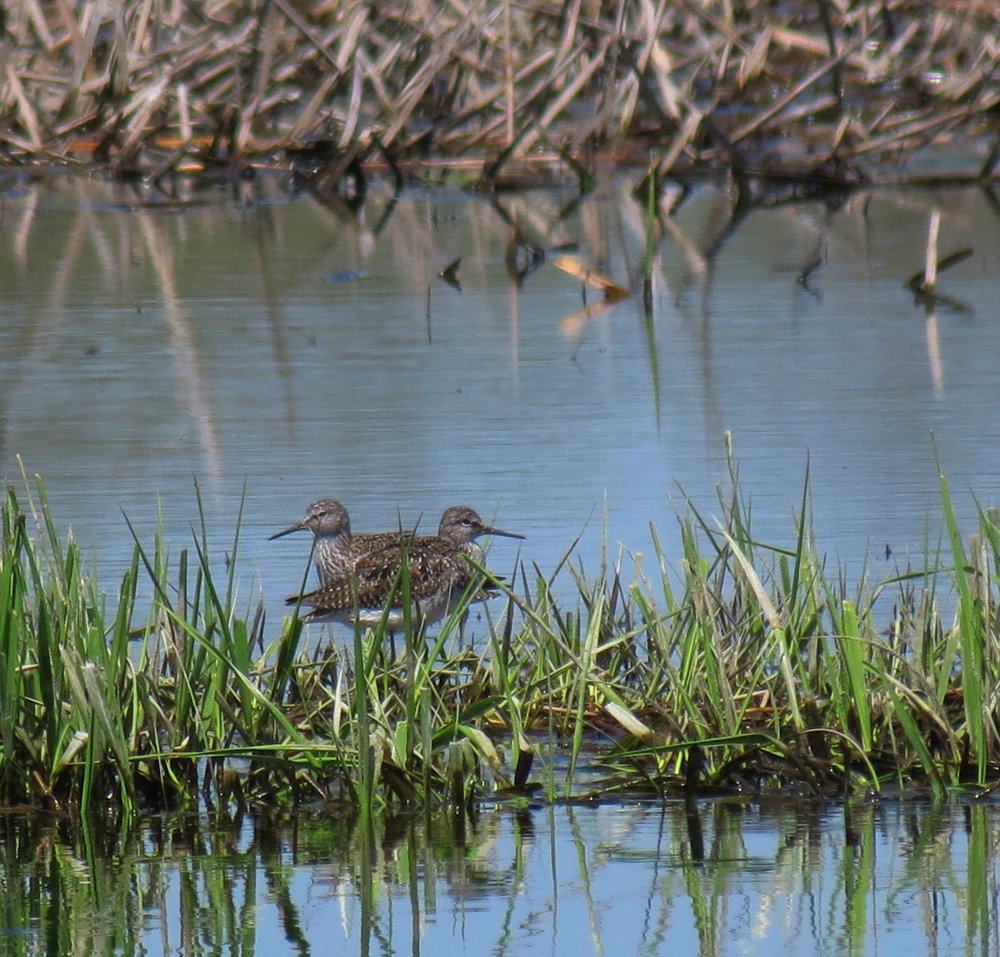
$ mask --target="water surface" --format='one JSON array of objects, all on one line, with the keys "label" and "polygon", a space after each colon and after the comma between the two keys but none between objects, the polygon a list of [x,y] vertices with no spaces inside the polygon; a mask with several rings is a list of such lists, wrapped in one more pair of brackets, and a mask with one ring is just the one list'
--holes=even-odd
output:
[{"label": "water surface", "polygon": [[[293,537],[266,542],[318,496],[340,497],[360,531],[417,523],[430,530],[447,504],[468,503],[496,524],[528,535],[520,557],[550,572],[579,533],[578,560],[595,572],[603,551],[641,553],[651,574],[649,522],[656,524],[671,562],[678,557],[675,516],[683,489],[707,517],[719,512],[714,487],[727,479],[724,435],[730,431],[757,538],[791,545],[807,464],[817,546],[856,575],[917,561],[939,535],[939,460],[968,529],[977,502],[995,504],[1000,396],[1000,233],[995,207],[982,191],[857,193],[836,203],[801,203],[756,209],[734,224],[726,194],[700,187],[678,207],[657,250],[650,316],[638,295],[589,316],[580,284],[548,260],[518,285],[504,264],[513,223],[547,249],[575,244],[575,256],[638,293],[646,238],[643,216],[623,175],[581,201],[559,189],[491,200],[457,191],[376,188],[356,216],[289,192],[277,176],[218,190],[188,207],[144,205],[139,194],[99,181],[9,178],[0,198],[0,461],[4,481],[21,484],[20,467],[43,476],[56,520],[86,545],[109,592],[133,549],[123,511],[148,545],[159,519],[172,554],[190,544],[199,487],[216,558],[229,553],[241,497],[246,495],[236,581],[248,604],[263,589],[275,635],[283,597],[302,580],[309,542]],[[915,802],[838,805],[748,799],[700,804],[704,851],[696,855],[683,805],[485,807],[472,822],[438,815],[381,821],[371,835],[328,808],[278,821],[157,817],[120,836],[115,828],[78,833],[61,823],[3,817],[4,953],[258,953],[733,954],[998,954],[996,811],[992,804],[936,807]],[[933,208],[943,211],[941,253],[972,244],[975,255],[941,277],[941,290],[959,301],[928,314],[903,285],[922,265],[926,224]],[[511,572],[519,544],[499,539],[490,556],[498,571]],[[437,277],[459,255],[460,292]]]},{"label": "water surface", "polygon": [[368,837],[358,823],[320,808],[287,821],[154,817],[121,836],[115,827],[93,835],[72,835],[56,824],[5,817],[0,823],[5,903],[3,953],[190,955],[209,953],[292,955],[544,954],[552,957],[611,954],[775,955],[969,954],[984,957],[998,954],[998,818],[995,804],[936,806],[915,801],[837,805],[782,797],[701,802],[696,806],[705,850],[695,855],[685,804],[482,808],[470,821],[446,812],[379,820]]},{"label": "water surface", "polygon": [[[940,535],[938,459],[951,483],[963,521],[997,498],[1000,389],[1000,226],[996,208],[980,190],[860,192],[837,202],[805,202],[757,209],[733,223],[731,198],[712,187],[697,188],[677,209],[657,250],[650,317],[638,292],[646,235],[643,216],[624,174],[577,203],[568,189],[489,199],[452,189],[391,191],[377,184],[356,216],[290,192],[278,176],[213,191],[188,206],[146,204],[138,191],[94,180],[8,179],[0,207],[0,467],[5,481],[20,484],[20,465],[44,477],[57,521],[93,550],[109,590],[132,549],[123,511],[149,543],[159,510],[172,552],[189,544],[199,485],[217,557],[229,552],[241,496],[246,491],[239,582],[248,603],[262,587],[273,619],[302,577],[309,543],[301,536],[266,542],[321,495],[341,498],[360,532],[414,524],[431,531],[446,505],[467,503],[501,526],[528,534],[520,556],[549,572],[581,531],[578,559],[596,572],[603,547],[645,555],[645,568],[654,575],[648,523],[655,523],[671,560],[678,555],[675,515],[684,490],[708,517],[719,512],[714,487],[727,478],[724,435],[731,432],[757,538],[790,546],[807,468],[818,548],[853,576],[918,563]],[[941,277],[940,289],[961,302],[928,315],[903,284],[921,265],[928,218],[935,207],[942,210],[941,253],[971,244],[975,255]],[[574,255],[638,294],[588,318],[581,284],[552,263],[568,243]],[[551,252],[545,263],[518,286],[504,261],[514,225]],[[499,539],[491,559],[502,573],[513,569],[518,544]],[[437,277],[445,265],[460,256],[460,292]]]}]

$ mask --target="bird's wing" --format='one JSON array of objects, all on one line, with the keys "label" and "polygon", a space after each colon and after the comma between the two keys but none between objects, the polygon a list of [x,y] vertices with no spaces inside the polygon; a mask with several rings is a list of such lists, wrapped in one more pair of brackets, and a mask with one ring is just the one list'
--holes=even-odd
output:
[{"label": "bird's wing", "polygon": [[351,575],[334,578],[319,588],[302,596],[295,596],[287,600],[288,604],[300,603],[313,608],[349,610],[356,605],[361,608],[382,608],[392,595],[393,604],[398,603],[402,588],[400,572],[405,550],[411,599],[419,602],[444,589],[463,591],[478,574],[459,551],[436,539],[426,543],[418,539],[403,546],[397,541],[367,553],[358,560]]}]

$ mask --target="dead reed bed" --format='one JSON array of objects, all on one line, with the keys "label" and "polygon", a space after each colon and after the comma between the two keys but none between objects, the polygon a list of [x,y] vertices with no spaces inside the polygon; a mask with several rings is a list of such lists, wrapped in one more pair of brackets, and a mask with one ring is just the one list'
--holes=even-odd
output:
[{"label": "dead reed bed", "polygon": [[925,178],[926,158],[957,150],[970,163],[946,177],[991,181],[1000,155],[998,60],[1000,56],[1000,3],[995,0],[819,0],[815,3],[714,0],[499,0],[425,0],[383,6],[357,0],[125,0],[121,3],[24,0],[5,9],[0,41],[0,160],[15,164],[48,163],[93,166],[162,183],[169,174],[235,174],[263,165],[292,165],[315,186],[334,189],[347,174],[377,161],[405,176],[409,164],[470,162],[485,189],[523,184],[533,163],[553,163],[582,177],[599,162],[639,163],[658,177],[729,174],[742,190],[752,176],[831,186]]}]

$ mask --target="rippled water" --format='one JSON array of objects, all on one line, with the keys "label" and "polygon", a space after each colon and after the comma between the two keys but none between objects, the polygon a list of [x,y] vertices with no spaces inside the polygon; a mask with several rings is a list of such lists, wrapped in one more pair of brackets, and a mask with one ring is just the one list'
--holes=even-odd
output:
[{"label": "rippled water", "polygon": [[692,816],[681,803],[592,807],[486,808],[469,821],[446,813],[379,821],[368,838],[361,826],[325,812],[253,824],[165,817],[151,820],[116,840],[117,828],[100,835],[71,835],[52,824],[9,817],[0,821],[0,870],[5,886],[4,953],[201,954],[430,954],[561,955],[640,954],[768,955],[781,954],[998,954],[998,841],[1000,822],[995,805],[934,806],[918,802],[836,805],[782,798],[701,802],[694,813],[704,847],[700,855],[692,838]]},{"label": "rippled water", "polygon": [[[694,190],[676,210],[658,247],[649,317],[638,294],[646,228],[625,176],[579,202],[557,189],[489,200],[449,189],[391,194],[377,186],[356,217],[287,191],[277,177],[224,189],[182,206],[149,205],[123,187],[95,181],[10,176],[0,192],[0,466],[4,480],[21,487],[20,465],[43,476],[56,521],[91,549],[102,586],[111,591],[133,548],[123,511],[150,545],[159,515],[172,554],[190,544],[199,488],[216,556],[229,553],[241,496],[246,495],[237,579],[247,603],[263,589],[274,630],[284,596],[301,581],[309,543],[301,537],[266,541],[319,496],[337,496],[350,508],[356,531],[435,523],[445,505],[466,502],[503,527],[528,535],[519,555],[549,573],[578,534],[577,558],[595,572],[603,549],[650,553],[649,522],[656,524],[670,560],[677,559],[675,512],[684,490],[707,517],[719,511],[713,488],[727,478],[724,433],[731,432],[756,538],[791,545],[807,466],[817,546],[854,574],[889,571],[938,543],[941,462],[967,528],[977,505],[996,503],[1000,382],[1000,223],[988,195],[977,191],[856,193],[840,202],[763,207],[734,222],[729,197],[708,187]],[[327,811],[289,823],[240,824],[157,818],[125,838],[3,819],[4,953],[74,953],[88,939],[103,953],[435,953],[831,953],[999,953],[994,807],[715,802],[702,805],[704,860],[693,853],[691,820],[678,805],[483,810],[475,822],[400,819],[368,838]],[[947,301],[929,315],[903,285],[921,267],[928,215],[943,211],[941,254],[971,244],[973,256],[940,278]],[[637,294],[587,315],[580,283],[553,264],[565,248]],[[513,223],[551,252],[519,286],[504,264]],[[519,543],[498,539],[490,560],[503,573],[513,569]],[[458,291],[437,276],[460,255]]]},{"label": "rippled water", "polygon": [[[217,553],[229,551],[242,489],[246,490],[240,582],[249,602],[258,578],[276,617],[282,595],[299,583],[309,547],[303,536],[265,541],[319,496],[337,496],[350,508],[356,531],[417,523],[430,531],[447,504],[468,503],[499,525],[528,534],[521,557],[550,571],[580,532],[579,560],[596,570],[605,531],[609,551],[650,552],[648,523],[655,523],[670,557],[677,556],[675,510],[683,489],[708,516],[719,511],[713,488],[726,479],[724,432],[731,432],[757,538],[791,545],[807,467],[818,547],[859,575],[867,558],[876,574],[938,542],[940,505],[936,455],[949,478],[963,519],[996,500],[1000,385],[1000,221],[980,191],[857,193],[839,203],[798,203],[758,209],[733,223],[729,197],[708,187],[696,190],[678,207],[657,250],[649,321],[639,294],[585,319],[581,283],[553,265],[554,253],[518,287],[504,265],[512,223],[544,247],[575,245],[575,257],[638,293],[646,233],[625,175],[580,201],[557,189],[489,200],[449,189],[391,194],[376,186],[357,216],[341,214],[268,178],[205,195],[186,207],[147,205],[121,186],[86,180],[8,179],[0,207],[0,466],[5,481],[20,484],[19,463],[44,477],[57,521],[94,549],[110,589],[132,546],[122,511],[149,542],[159,509],[173,550],[189,544],[198,481]],[[974,256],[941,277],[940,289],[964,304],[927,316],[902,283],[922,266],[927,219],[935,206],[942,210],[941,253],[972,244]],[[513,568],[517,544],[500,539],[491,559],[501,572]],[[460,292],[437,277],[445,265],[460,256]]]}]

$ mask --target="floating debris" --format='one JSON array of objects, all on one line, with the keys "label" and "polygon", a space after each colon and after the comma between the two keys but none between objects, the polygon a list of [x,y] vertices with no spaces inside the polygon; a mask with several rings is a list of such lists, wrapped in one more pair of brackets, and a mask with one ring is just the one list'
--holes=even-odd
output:
[{"label": "floating debris", "polygon": [[608,302],[618,302],[630,296],[630,292],[613,281],[568,257],[560,257],[553,263],[557,268],[583,281],[586,285],[601,291]]}]

